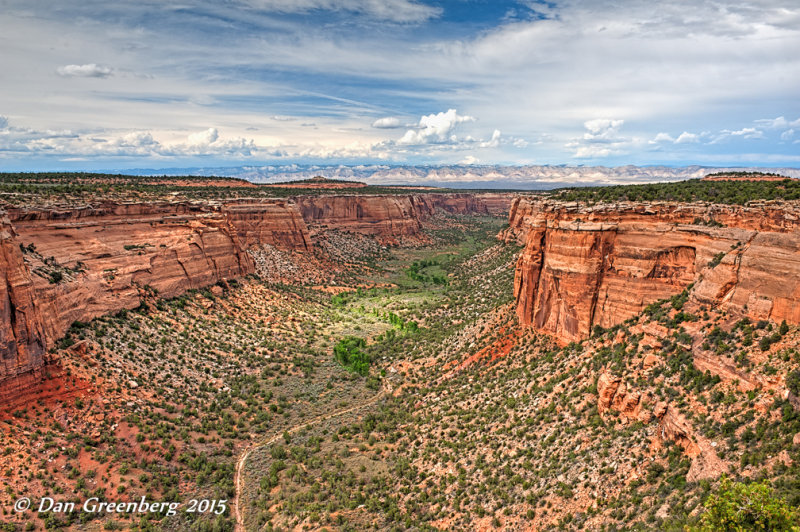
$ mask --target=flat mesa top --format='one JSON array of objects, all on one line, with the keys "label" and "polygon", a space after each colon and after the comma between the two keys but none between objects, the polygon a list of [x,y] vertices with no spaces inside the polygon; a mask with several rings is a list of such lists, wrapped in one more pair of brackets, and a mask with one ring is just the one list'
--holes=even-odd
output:
[{"label": "flat mesa top", "polygon": [[367,187],[366,183],[354,181],[329,179],[322,176],[315,176],[308,179],[302,180],[279,183],[275,183],[264,185],[269,187],[292,188],[312,188],[333,189],[360,188]]},{"label": "flat mesa top", "polygon": [[703,181],[771,181],[796,180],[796,178],[792,178],[778,174],[755,172],[732,172],[730,173],[719,173],[709,174],[702,178]]}]

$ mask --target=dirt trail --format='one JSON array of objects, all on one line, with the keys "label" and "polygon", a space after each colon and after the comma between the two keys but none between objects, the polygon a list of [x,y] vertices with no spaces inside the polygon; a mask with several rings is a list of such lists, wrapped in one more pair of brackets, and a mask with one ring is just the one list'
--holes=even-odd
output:
[{"label": "dirt trail", "polygon": [[[234,532],[245,532],[243,513],[240,508],[240,504],[242,489],[242,473],[245,463],[252,451],[257,448],[270,445],[282,438],[284,433],[282,432],[266,440],[252,443],[241,453],[236,462],[234,482],[235,486],[235,496],[233,501],[233,505],[235,518],[235,525]],[[381,391],[363,403],[350,407],[319,416],[301,424],[290,427],[285,432],[293,434],[323,421],[364,408],[375,403],[385,395],[385,390]]]}]

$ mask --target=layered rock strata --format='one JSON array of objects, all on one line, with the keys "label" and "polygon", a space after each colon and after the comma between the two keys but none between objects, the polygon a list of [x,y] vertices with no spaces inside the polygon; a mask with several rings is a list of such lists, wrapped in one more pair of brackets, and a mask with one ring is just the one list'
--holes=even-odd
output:
[{"label": "layered rock strata", "polygon": [[410,195],[380,195],[300,196],[295,199],[306,223],[315,230],[323,230],[329,228],[375,236],[382,240],[391,242],[400,237],[416,235],[422,227],[421,222],[439,210],[453,214],[470,214],[497,215],[507,213],[512,200],[511,194],[493,193],[478,194],[458,193],[451,194],[433,193]]},{"label": "layered rock strata", "polygon": [[[6,404],[5,397],[18,396],[41,379],[47,350],[76,321],[88,321],[95,317],[139,306],[143,291],[154,291],[161,297],[175,297],[187,291],[256,272],[252,252],[267,247],[280,251],[309,252],[313,243],[312,224],[316,231],[332,228],[370,235],[386,240],[418,234],[423,220],[438,210],[459,213],[489,213],[491,207],[469,194],[433,194],[425,195],[349,196],[301,196],[291,199],[241,199],[221,202],[101,203],[83,207],[45,208],[7,207],[0,225],[0,404]],[[492,212],[502,205],[503,198],[490,197]]]},{"label": "layered rock strata", "polygon": [[587,337],[594,326],[609,327],[639,313],[650,303],[679,293],[689,285],[695,283],[692,295],[698,302],[719,306],[752,318],[800,323],[800,210],[793,204],[766,203],[747,207],[700,204],[652,203],[623,203],[594,206],[522,197],[512,203],[508,228],[501,236],[507,240],[515,240],[525,246],[517,264],[515,282],[517,313],[521,322],[552,333],[565,343]]}]

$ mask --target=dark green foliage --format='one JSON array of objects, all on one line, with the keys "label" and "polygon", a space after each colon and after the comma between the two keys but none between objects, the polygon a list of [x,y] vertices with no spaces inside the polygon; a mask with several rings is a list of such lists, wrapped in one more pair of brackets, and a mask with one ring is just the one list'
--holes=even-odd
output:
[{"label": "dark green foliage", "polygon": [[786,379],[786,383],[787,387],[792,393],[796,395],[800,395],[800,369],[796,369],[787,375]]},{"label": "dark green foliage", "polygon": [[342,366],[355,373],[365,376],[369,373],[370,357],[362,349],[366,347],[366,341],[362,338],[349,336],[340,340],[338,344],[334,347],[334,354],[336,359]]},{"label": "dark green foliage", "polygon": [[727,478],[723,478],[718,493],[712,494],[705,503],[705,512],[702,516],[700,525],[695,529],[701,531],[728,531],[735,532],[749,530],[778,531],[793,531],[800,525],[800,517],[797,510],[787,505],[785,501],[777,497],[766,482],[747,484],[733,482]]},{"label": "dark green foliage", "polygon": [[593,203],[624,201],[652,201],[661,200],[685,202],[702,201],[726,204],[744,204],[749,201],[762,199],[771,200],[779,199],[788,200],[800,199],[800,181],[787,179],[780,181],[704,181],[696,179],[672,183],[659,183],[639,185],[627,185],[560,189],[552,194],[556,199],[567,201],[581,201]]},{"label": "dark green foliage", "polygon": [[716,267],[722,260],[724,258],[725,254],[724,252],[720,252],[713,257],[711,261],[709,261],[708,266],[712,268]]},{"label": "dark green foliage", "polygon": [[446,286],[448,283],[446,276],[434,274],[426,275],[423,273],[424,269],[430,267],[438,265],[438,262],[434,260],[420,260],[412,263],[412,265],[407,268],[405,273],[410,279],[424,283],[432,283],[436,285],[442,285]]}]

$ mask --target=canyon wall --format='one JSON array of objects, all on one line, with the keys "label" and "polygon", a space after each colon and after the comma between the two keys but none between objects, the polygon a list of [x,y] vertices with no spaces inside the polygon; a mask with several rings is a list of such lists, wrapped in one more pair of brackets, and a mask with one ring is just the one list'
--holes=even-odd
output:
[{"label": "canyon wall", "polygon": [[88,321],[99,316],[139,306],[143,291],[154,290],[160,297],[175,297],[187,291],[255,272],[253,260],[247,249],[266,244],[282,250],[310,252],[313,245],[313,231],[330,228],[363,233],[388,241],[400,236],[413,236],[421,230],[421,222],[438,209],[455,213],[488,213],[502,207],[503,197],[489,197],[489,205],[469,194],[429,194],[421,195],[353,196],[300,196],[290,199],[242,199],[216,202],[102,203],[81,207],[48,208],[6,207],[0,230],[0,404],[40,381],[47,351],[75,321]]},{"label": "canyon wall", "polygon": [[364,195],[352,195],[330,196],[297,196],[296,201],[305,222],[319,229],[328,229],[332,228],[376,236],[384,239],[391,240],[399,236],[409,236],[418,233],[421,228],[421,220],[433,214],[433,205],[422,196],[406,195],[386,196]]},{"label": "canyon wall", "polygon": [[454,214],[502,215],[507,213],[513,196],[506,193],[485,193],[481,194],[463,193],[432,193],[411,195],[378,195],[302,196],[294,198],[306,223],[315,229],[327,229],[332,228],[375,236],[385,241],[396,241],[397,237],[416,235],[420,231],[422,221],[433,214],[438,210]]},{"label": "canyon wall", "polygon": [[609,327],[637,314],[648,304],[678,293],[694,282],[692,297],[701,303],[718,306],[752,318],[800,323],[800,211],[796,205],[768,203],[746,207],[702,204],[644,203],[622,203],[593,206],[524,197],[514,200],[510,210],[509,227],[502,235],[506,240],[515,240],[525,246],[517,264],[515,279],[517,313],[521,322],[552,333],[565,342],[586,338],[594,325]]}]

